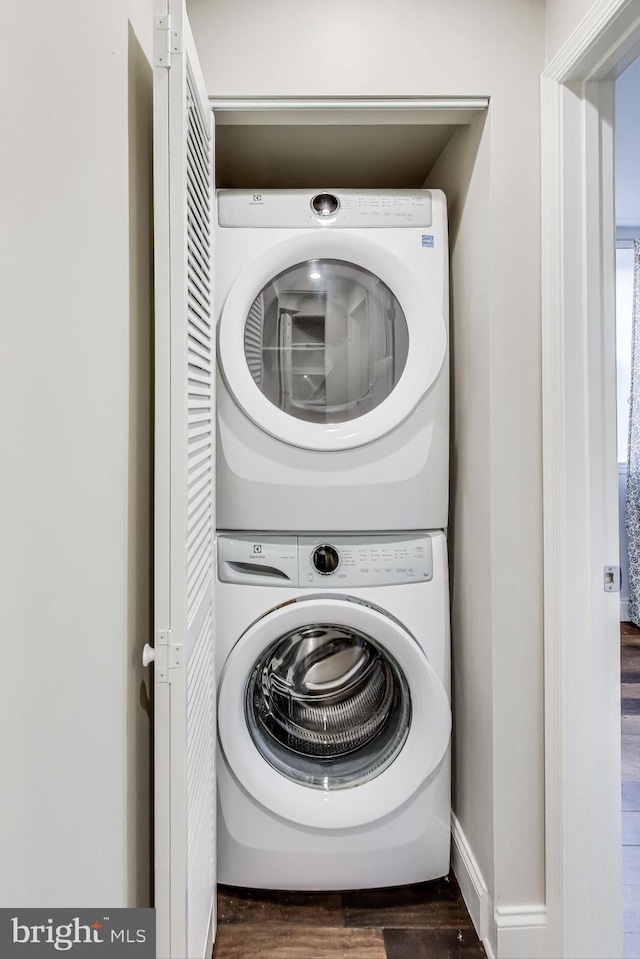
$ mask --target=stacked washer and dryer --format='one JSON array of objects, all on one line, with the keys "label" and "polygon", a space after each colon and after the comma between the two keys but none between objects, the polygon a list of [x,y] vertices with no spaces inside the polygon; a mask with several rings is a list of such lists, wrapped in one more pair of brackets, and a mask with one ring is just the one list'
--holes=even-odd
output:
[{"label": "stacked washer and dryer", "polygon": [[448,259],[445,197],[438,191],[219,191],[216,243],[216,314],[218,318],[216,655],[218,675],[218,877],[225,884],[285,889],[340,889],[390,886],[440,877],[450,869],[450,654],[446,530],[448,507]]}]

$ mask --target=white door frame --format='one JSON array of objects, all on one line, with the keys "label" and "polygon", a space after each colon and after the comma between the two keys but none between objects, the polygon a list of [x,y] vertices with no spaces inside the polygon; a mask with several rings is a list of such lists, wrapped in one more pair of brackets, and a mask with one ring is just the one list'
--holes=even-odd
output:
[{"label": "white door frame", "polygon": [[615,234],[613,148],[614,78],[640,53],[640,0],[599,0],[543,73],[541,84],[542,158],[542,295],[545,721],[546,860],[548,956],[617,958],[622,955],[622,907],[620,758],[619,594],[603,591],[603,566],[618,564],[618,540],[615,365]]}]

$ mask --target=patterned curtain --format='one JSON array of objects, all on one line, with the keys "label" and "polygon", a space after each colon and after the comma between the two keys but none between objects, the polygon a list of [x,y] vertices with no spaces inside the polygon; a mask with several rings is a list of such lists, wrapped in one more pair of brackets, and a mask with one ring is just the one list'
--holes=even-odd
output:
[{"label": "patterned curtain", "polygon": [[628,540],[629,578],[629,618],[635,625],[640,626],[640,240],[634,240],[634,247],[632,330],[631,379],[629,418],[626,512],[626,525]]}]

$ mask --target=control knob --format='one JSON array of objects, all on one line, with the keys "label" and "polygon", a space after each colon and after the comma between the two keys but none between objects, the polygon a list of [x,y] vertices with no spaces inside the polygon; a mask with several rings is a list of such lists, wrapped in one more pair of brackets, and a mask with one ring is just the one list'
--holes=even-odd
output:
[{"label": "control knob", "polygon": [[338,551],[332,546],[328,544],[323,544],[318,546],[313,550],[312,557],[312,562],[316,570],[323,575],[329,575],[334,572],[338,568],[340,561],[340,557]]},{"label": "control knob", "polygon": [[320,193],[313,197],[311,204],[313,211],[321,217],[328,217],[334,215],[338,210],[340,206],[340,202],[338,198],[332,194],[326,193]]}]

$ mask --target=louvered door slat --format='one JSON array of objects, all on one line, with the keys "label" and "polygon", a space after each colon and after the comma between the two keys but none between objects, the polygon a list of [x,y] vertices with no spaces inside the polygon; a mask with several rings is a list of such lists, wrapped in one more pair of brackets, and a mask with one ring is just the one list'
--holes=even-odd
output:
[{"label": "louvered door slat", "polygon": [[202,258],[206,261],[210,254],[210,245],[208,237],[198,221],[194,216],[192,211],[189,211],[187,217],[188,240],[192,241],[196,247]]},{"label": "louvered door slat", "polygon": [[191,223],[188,223],[187,229],[188,245],[188,267],[191,272],[191,276],[194,281],[204,285],[202,262],[209,257],[209,252],[205,250],[199,236],[193,229]]},{"label": "louvered door slat", "polygon": [[[203,204],[207,193],[208,171],[203,156],[203,152],[206,148],[203,138],[202,131],[194,124],[190,124],[188,132],[188,147],[192,157],[192,163],[190,164],[189,173],[193,180],[197,181],[201,187],[203,192]],[[203,209],[203,214],[206,215],[208,210]]]},{"label": "louvered door slat", "polygon": [[200,281],[210,290],[210,286],[206,272],[206,261],[204,261],[200,252],[193,243],[187,232],[187,247],[189,263],[189,267],[193,275],[197,275]]},{"label": "louvered door slat", "polygon": [[189,335],[193,337],[196,341],[202,344],[207,350],[211,349],[211,332],[207,327],[206,320],[202,320],[198,317],[191,313],[188,318],[188,329]]},{"label": "louvered door slat", "polygon": [[188,448],[191,449],[195,444],[201,440],[210,440],[210,431],[204,417],[201,421],[195,422],[191,425],[188,442]]},{"label": "louvered door slat", "polygon": [[191,280],[195,288],[197,288],[204,299],[210,303],[211,290],[204,274],[201,259],[192,243],[188,243],[188,267],[190,272]]},{"label": "louvered door slat", "polygon": [[188,171],[187,188],[189,198],[192,204],[192,208],[189,213],[199,225],[201,230],[206,234],[208,231],[208,222],[204,219],[198,206],[203,203],[206,192],[202,182],[201,174],[191,165]]},{"label": "louvered door slat", "polygon": [[209,121],[209,117],[205,118],[199,113],[193,120],[193,124],[189,131],[190,135],[199,138],[200,154],[203,158],[206,153],[209,136],[209,130],[208,125]]},{"label": "louvered door slat", "polygon": [[203,389],[210,395],[212,386],[210,366],[206,358],[192,350],[190,345],[188,360],[189,385]]},{"label": "louvered door slat", "polygon": [[189,269],[192,270],[195,277],[201,277],[202,273],[202,261],[209,257],[209,253],[204,249],[199,237],[193,230],[189,222],[187,235],[189,243],[189,254],[188,261]]},{"label": "louvered door slat", "polygon": [[190,283],[189,288],[195,291],[199,300],[208,308],[207,312],[210,312],[211,300],[211,292],[201,271],[201,266],[199,261],[191,252],[193,248],[190,243],[189,247],[188,266],[190,274]]},{"label": "louvered door slat", "polygon": [[199,295],[195,287],[190,284],[187,290],[187,300],[188,318],[193,317],[199,319],[206,329],[208,318],[211,312],[210,303]]},{"label": "louvered door slat", "polygon": [[197,376],[206,376],[209,389],[212,389],[211,366],[210,353],[211,349],[211,345],[208,347],[189,333],[188,352],[189,375],[193,374]]},{"label": "louvered door slat", "polygon": [[210,290],[201,274],[197,263],[192,256],[188,256],[188,267],[190,276],[189,283],[189,288],[195,290],[199,300],[210,308]]},{"label": "louvered door slat", "polygon": [[205,334],[193,323],[193,315],[190,315],[188,323],[189,347],[199,347],[202,353],[204,359],[210,354],[212,347],[211,338]]},{"label": "louvered door slat", "polygon": [[189,297],[187,305],[190,313],[194,311],[200,318],[206,322],[206,318],[211,314],[211,304],[208,298],[203,296],[199,289],[194,283],[189,283],[187,290]]}]

